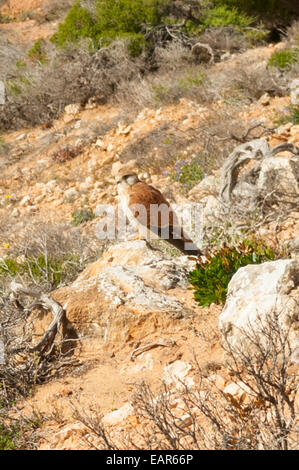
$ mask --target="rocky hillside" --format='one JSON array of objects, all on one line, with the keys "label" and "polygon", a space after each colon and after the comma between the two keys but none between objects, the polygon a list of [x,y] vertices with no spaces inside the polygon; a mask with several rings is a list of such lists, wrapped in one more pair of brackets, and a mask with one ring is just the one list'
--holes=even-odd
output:
[{"label": "rocky hillside", "polygon": [[[137,58],[132,61],[118,41],[106,47],[114,62],[108,73],[120,73],[117,60],[124,55],[132,73],[116,84],[113,99],[100,100],[97,88],[94,96],[73,95],[79,100],[49,102],[50,114],[45,113],[31,93],[10,95],[0,114],[0,212],[0,339],[4,346],[4,365],[0,366],[0,448],[75,449],[105,448],[118,449],[220,449],[298,449],[295,428],[298,412],[299,217],[298,212],[299,100],[298,61],[284,68],[269,64],[287,50],[297,55],[298,22],[277,42],[257,44],[234,50],[235,36],[227,36],[227,46],[217,44],[215,32],[205,31],[204,45],[197,48],[171,43],[155,52],[159,68],[136,77]],[[196,205],[200,212],[200,227],[190,233],[205,255],[201,260],[184,256],[165,242],[127,239],[98,240],[98,205],[118,205],[116,178],[130,171],[137,172],[141,180],[158,188],[172,204]],[[6,15],[13,20],[0,23],[4,47],[31,49],[38,38],[49,39],[66,15],[71,2],[31,1],[21,3],[12,1],[0,2],[2,19]],[[251,256],[252,263],[240,264],[237,256],[224,301],[212,296],[206,304],[195,298],[196,285],[190,283],[190,272],[211,265],[214,256],[227,263],[227,251],[237,248],[237,255]],[[200,288],[218,290],[218,281],[226,276],[218,267],[214,278],[209,270]],[[103,49],[98,50],[92,60],[93,71],[103,70]],[[28,74],[43,66],[30,61]],[[15,120],[7,115],[18,108]]]}]

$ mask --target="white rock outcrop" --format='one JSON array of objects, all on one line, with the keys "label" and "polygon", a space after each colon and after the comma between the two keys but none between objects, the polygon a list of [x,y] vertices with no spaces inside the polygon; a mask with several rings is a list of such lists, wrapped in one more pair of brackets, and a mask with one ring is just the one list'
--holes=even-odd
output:
[{"label": "white rock outcrop", "polygon": [[193,311],[185,306],[183,302],[179,301],[169,290],[179,287],[184,289],[188,287],[188,274],[195,262],[190,260],[185,256],[168,259],[159,251],[150,249],[144,240],[122,242],[110,247],[98,261],[89,265],[72,284],[57,291],[55,296],[63,305],[67,304],[66,312],[68,319],[72,322],[88,326],[97,325],[96,334],[101,336],[104,341],[124,341],[128,338],[141,337],[150,331],[155,331],[157,324],[170,322],[193,315]]},{"label": "white rock outcrop", "polygon": [[219,326],[223,335],[233,347],[245,344],[245,336],[243,332],[253,330],[259,332],[262,323],[267,317],[275,312],[278,316],[279,323],[282,329],[292,324],[291,331],[291,341],[294,346],[298,340],[298,320],[299,316],[298,299],[299,273],[299,263],[298,259],[284,259],[256,265],[249,265],[238,270],[229,283],[226,303],[222,312],[219,317]]},{"label": "white rock outcrop", "polygon": [[187,387],[190,388],[194,386],[194,382],[193,378],[189,376],[189,374],[192,368],[191,364],[185,362],[180,360],[177,360],[171,364],[167,365],[164,370],[162,377],[163,382],[168,386],[183,390]]},{"label": "white rock outcrop", "polygon": [[284,200],[289,197],[293,199],[294,197],[299,196],[298,173],[299,175],[299,161],[298,157],[286,158],[288,157],[270,157],[262,160],[259,177],[257,183],[257,187],[261,193],[265,190],[269,192],[273,190],[284,195]]},{"label": "white rock outcrop", "polygon": [[298,105],[299,105],[299,79],[294,79],[290,84],[290,97],[291,105],[295,106]]}]

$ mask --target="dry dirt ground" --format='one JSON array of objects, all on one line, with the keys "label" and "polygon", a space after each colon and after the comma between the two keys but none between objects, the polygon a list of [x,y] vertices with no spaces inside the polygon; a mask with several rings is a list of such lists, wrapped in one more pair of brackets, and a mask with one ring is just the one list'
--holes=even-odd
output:
[{"label": "dry dirt ground", "polygon": [[[37,448],[44,449],[66,449],[89,448],[88,444],[82,439],[82,435],[74,433],[69,434],[64,431],[79,422],[74,417],[74,410],[83,411],[88,414],[104,415],[118,409],[130,401],[138,383],[144,380],[151,385],[154,392],[159,390],[162,384],[161,378],[165,367],[177,361],[193,363],[195,355],[201,367],[206,368],[207,372],[216,371],[223,375],[225,383],[229,379],[222,367],[222,351],[220,347],[217,326],[218,316],[221,310],[218,305],[207,308],[194,307],[195,315],[194,319],[170,321],[167,329],[162,331],[157,324],[154,332],[147,335],[139,341],[133,341],[126,343],[104,343],[95,338],[83,336],[74,355],[73,359],[79,362],[72,373],[43,385],[36,387],[32,398],[17,404],[18,413],[29,417],[35,415],[41,416],[44,423],[39,431],[40,439]],[[128,359],[135,348],[161,339],[173,341],[172,346],[166,347],[159,346],[141,354],[133,360]],[[191,303],[193,308],[192,294],[184,291],[183,295],[189,299],[186,304]]]},{"label": "dry dirt ground", "polygon": [[61,8],[66,2],[65,0],[53,2],[53,0],[7,0],[1,8],[0,6],[0,14],[5,15],[14,20],[12,22],[0,24],[0,34],[7,38],[6,39],[15,44],[28,44],[40,38],[47,39],[51,37],[57,29],[58,21],[57,19],[48,21],[44,21],[45,14],[47,11],[51,11],[51,7],[56,6]]}]

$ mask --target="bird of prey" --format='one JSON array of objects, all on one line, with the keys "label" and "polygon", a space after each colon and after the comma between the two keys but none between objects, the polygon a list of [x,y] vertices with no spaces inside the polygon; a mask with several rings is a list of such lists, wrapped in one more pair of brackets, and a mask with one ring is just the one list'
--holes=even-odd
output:
[{"label": "bird of prey", "polygon": [[171,208],[169,203],[158,189],[141,181],[135,173],[123,175],[117,179],[119,200],[122,210],[131,224],[139,233],[139,238],[143,238],[147,239],[154,238],[162,238],[166,240],[186,255],[201,255],[201,252],[192,241],[182,228],[175,213]]}]

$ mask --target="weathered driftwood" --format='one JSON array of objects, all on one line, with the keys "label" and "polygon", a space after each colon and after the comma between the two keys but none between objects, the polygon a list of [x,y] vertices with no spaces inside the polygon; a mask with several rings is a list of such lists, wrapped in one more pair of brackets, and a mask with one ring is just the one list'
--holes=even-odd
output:
[{"label": "weathered driftwood", "polygon": [[290,151],[295,155],[299,155],[299,148],[291,144],[285,143],[277,146],[271,150],[270,149],[268,143],[263,139],[256,139],[243,144],[235,148],[235,149],[229,156],[223,166],[220,185],[220,197],[223,203],[227,205],[231,203],[232,192],[236,183],[236,171],[242,166],[250,160],[256,159],[257,163],[255,167],[255,171],[259,171],[261,161],[267,158],[272,157],[278,153],[284,151]]},{"label": "weathered driftwood", "polygon": [[25,288],[22,284],[12,281],[10,285],[11,291],[10,298],[12,302],[16,302],[19,306],[18,298],[22,295],[29,296],[37,300],[31,305],[31,310],[34,308],[41,308],[52,313],[53,320],[46,331],[42,339],[31,351],[37,351],[41,354],[49,353],[51,350],[56,336],[59,331],[60,327],[62,327],[62,336],[64,336],[64,331],[66,331],[68,321],[66,317],[65,311],[61,305],[52,298],[41,292],[31,289]]}]

